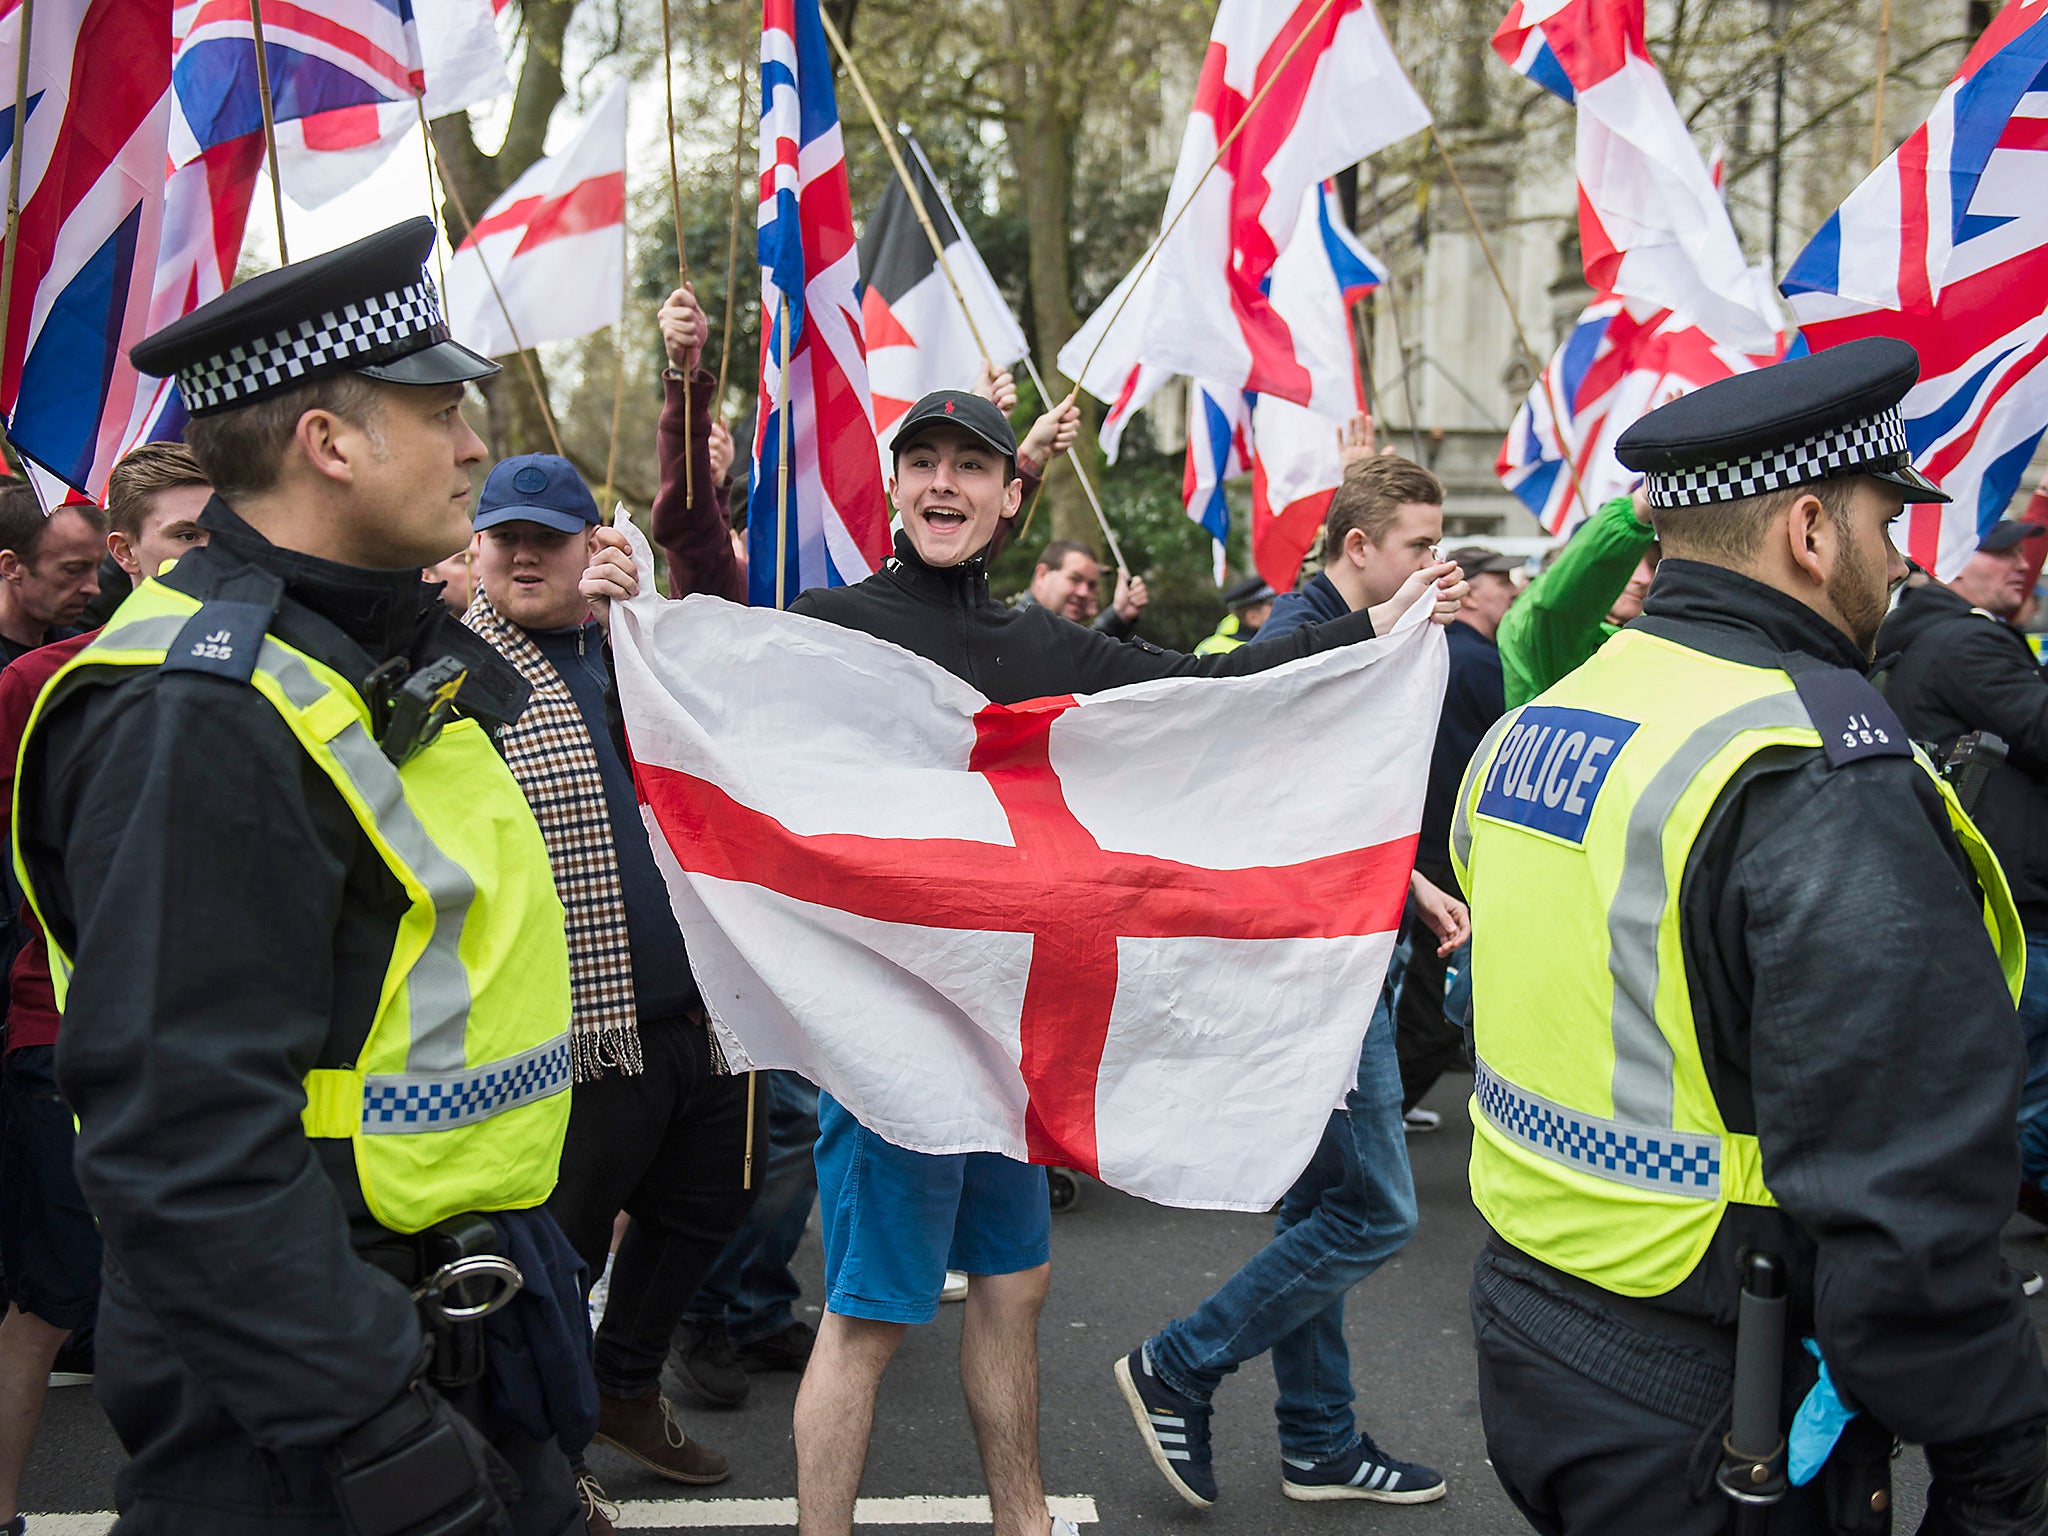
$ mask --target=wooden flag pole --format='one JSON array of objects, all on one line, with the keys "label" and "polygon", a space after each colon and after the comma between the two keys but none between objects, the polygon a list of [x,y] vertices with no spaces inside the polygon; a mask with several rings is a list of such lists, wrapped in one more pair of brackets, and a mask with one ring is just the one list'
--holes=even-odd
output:
[{"label": "wooden flag pole", "polygon": [[1888,70],[1888,52],[1891,9],[1891,0],[1881,0],[1877,39],[1877,64],[1874,97],[1874,112],[1871,148],[1871,171],[1877,170],[1884,160],[1885,89]]},{"label": "wooden flag pole", "polygon": [[1427,131],[1456,191],[1495,282],[1505,301],[1510,319],[1523,352],[1537,364],[1563,453],[1563,462],[1576,499],[1584,516],[1590,518],[1593,510],[1588,501],[1570,446],[1564,439],[1563,416],[1544,359],[1538,356],[1530,345],[1512,294],[1477,216],[1476,211],[1454,162],[1432,122]]},{"label": "wooden flag pole", "polygon": [[[429,202],[428,213],[438,227],[441,222],[439,206],[440,199],[436,192],[434,159],[430,125],[425,114],[423,95],[415,97],[419,124],[422,134]],[[444,309],[447,301],[447,282],[445,258],[442,253],[442,242],[437,233],[434,249],[440,290]]]},{"label": "wooden flag pole", "polygon": [[[555,454],[563,456],[562,442],[543,384],[529,352],[519,337],[516,324],[480,245],[476,248],[478,261],[514,343],[514,347],[541,411]],[[474,235],[474,226],[455,181],[448,178],[429,136],[430,151],[440,172],[440,181],[463,224],[465,241]]]},{"label": "wooden flag pole", "polygon": [[262,123],[268,161],[280,260],[280,264],[289,264],[281,188],[281,172],[278,160],[272,95],[261,6],[261,0],[249,0]]},{"label": "wooden flag pole", "polygon": [[744,156],[747,100],[746,74],[743,68],[739,75],[734,151],[734,169],[730,212],[731,224],[725,280],[720,360],[714,410],[722,410],[725,398],[730,358],[735,304],[734,285],[736,274],[745,168]]},{"label": "wooden flag pole", "polygon": [[[672,31],[670,0],[662,0],[662,28],[667,148],[668,152],[670,196],[678,261],[679,286],[687,286],[691,280],[686,256],[676,141],[676,129],[673,94]],[[686,452],[684,458],[685,505],[694,504],[694,454]],[[682,387],[686,421],[693,419],[690,369],[683,371]]]},{"label": "wooden flag pole", "polygon": [[0,254],[0,373],[5,370],[14,273],[17,257],[21,173],[26,133],[26,103],[34,7],[34,0],[22,0],[14,101],[14,130],[10,147],[4,239],[4,254]]},{"label": "wooden flag pole", "polygon": [[787,608],[786,580],[787,576],[786,544],[788,525],[790,468],[789,460],[792,449],[792,434],[788,408],[789,371],[791,352],[789,297],[785,294],[780,297],[778,330],[781,340],[777,385],[778,452],[777,473],[777,518],[775,543],[776,569],[775,590],[777,611]]},{"label": "wooden flag pole", "polygon": [[1085,377],[1124,309],[1141,286],[1144,275],[1171,234],[1196,199],[1209,176],[1252,119],[1258,107],[1276,82],[1284,76],[1288,64],[1335,4],[1337,0],[1323,0],[1274,67],[1266,80],[1248,101],[1237,122],[1224,138],[1188,195],[1147,250],[1130,284],[1078,372]]},{"label": "wooden flag pole", "polygon": [[[1116,568],[1120,575],[1128,579],[1129,571],[1118,542],[1095,490],[1081,463],[1078,452],[1080,445],[1078,441],[1068,455],[1110,550]],[[1023,359],[1027,372],[1043,400],[1049,393],[1032,357],[1028,351]],[[1062,410],[1076,401],[1076,391],[1071,391],[1060,406]],[[1045,477],[1041,477],[1039,489],[1042,493]],[[1047,465],[1047,478],[1051,468]]]},{"label": "wooden flag pole", "polygon": [[[616,499],[614,476],[619,441],[624,393],[628,342],[626,319],[629,310],[630,288],[630,270],[628,261],[622,260],[621,317],[617,326],[614,397],[612,406],[605,475],[607,499]],[[630,252],[629,241],[626,248]]]}]

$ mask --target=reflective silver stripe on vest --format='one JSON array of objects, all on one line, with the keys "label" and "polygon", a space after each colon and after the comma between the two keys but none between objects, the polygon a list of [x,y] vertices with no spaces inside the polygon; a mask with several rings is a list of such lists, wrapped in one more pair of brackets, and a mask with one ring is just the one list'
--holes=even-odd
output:
[{"label": "reflective silver stripe on vest", "polygon": [[[359,720],[353,720],[326,744],[369,809],[380,834],[426,887],[436,917],[425,950],[408,974],[409,1017],[408,1075],[464,1073],[467,1017],[471,1001],[468,974],[458,952],[464,925],[476,895],[473,880],[459,864],[438,848],[405,799],[398,772]],[[259,656],[259,666],[276,678],[289,700],[303,710],[312,708],[331,692],[298,657],[267,636]],[[107,633],[99,643],[111,649],[169,650],[190,616],[168,616],[138,620]]]},{"label": "reflective silver stripe on vest", "polygon": [[1506,1081],[1480,1061],[1475,1063],[1474,1090],[1480,1109],[1496,1128],[1521,1145],[1549,1159],[1595,1177],[1648,1190],[1715,1201],[1720,1198],[1721,1138],[1708,1132],[1684,1132],[1599,1118],[1561,1105]]},{"label": "reflective silver stripe on vest", "polygon": [[[1465,779],[1461,775],[1460,790],[1455,802],[1450,834],[1450,841],[1459,863],[1468,863],[1472,838],[1469,804]],[[1504,714],[1488,731],[1475,751],[1465,771],[1468,775],[1472,765],[1487,762],[1500,738],[1519,715],[1518,709]]]},{"label": "reflective silver stripe on vest", "polygon": [[441,1073],[370,1074],[364,1081],[362,1130],[364,1134],[406,1134],[424,1130],[441,1130],[471,1124],[569,1089],[573,1072],[567,1032],[536,1048],[477,1068]]},{"label": "reflective silver stripe on vest", "polygon": [[1666,825],[1691,781],[1736,737],[1746,731],[1782,727],[1810,727],[1810,717],[1796,691],[1790,690],[1753,700],[1699,726],[1658,770],[1633,806],[1625,838],[1623,867],[1609,914],[1610,970],[1613,976],[1612,1037],[1615,1059],[1611,1092],[1616,1116],[1636,1126],[1668,1127],[1673,1117],[1674,1059],[1671,1044],[1656,1023],[1655,1004],[1659,978],[1658,937],[1668,895],[1663,844]]}]

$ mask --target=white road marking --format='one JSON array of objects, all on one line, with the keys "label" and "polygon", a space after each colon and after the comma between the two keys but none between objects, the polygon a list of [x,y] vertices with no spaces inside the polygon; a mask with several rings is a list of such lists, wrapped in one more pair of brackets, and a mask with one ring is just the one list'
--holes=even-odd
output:
[{"label": "white road marking", "polygon": [[[724,1530],[796,1527],[797,1511],[795,1498],[638,1500],[622,1503],[618,1523],[622,1529],[689,1529]],[[859,1499],[854,1520],[859,1525],[990,1525],[992,1517],[987,1497],[914,1496]],[[106,1536],[116,1519],[112,1511],[32,1515],[33,1529],[39,1536]],[[1085,1525],[1099,1522],[1099,1516],[1093,1496],[1049,1497],[1050,1514]]]}]

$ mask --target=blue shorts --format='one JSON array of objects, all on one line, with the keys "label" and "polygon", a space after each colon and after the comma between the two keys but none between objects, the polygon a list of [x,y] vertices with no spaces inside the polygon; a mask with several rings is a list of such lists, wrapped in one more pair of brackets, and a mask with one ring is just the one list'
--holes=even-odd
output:
[{"label": "blue shorts", "polygon": [[6,1298],[27,1313],[57,1327],[76,1329],[93,1324],[97,1309],[102,1253],[99,1230],[78,1186],[72,1166],[76,1137],[72,1113],[55,1085],[54,1046],[23,1046],[6,1055],[0,1086],[5,1101],[4,1130],[0,1130],[0,1258],[4,1258]]},{"label": "blue shorts", "polygon": [[826,1310],[836,1314],[892,1323],[919,1324],[933,1320],[948,1267],[979,1276],[1028,1271],[1049,1262],[1050,1210],[1045,1170],[991,1153],[932,1155],[901,1149],[865,1128],[827,1093],[818,1097],[819,1133],[815,1153],[825,1254]]}]

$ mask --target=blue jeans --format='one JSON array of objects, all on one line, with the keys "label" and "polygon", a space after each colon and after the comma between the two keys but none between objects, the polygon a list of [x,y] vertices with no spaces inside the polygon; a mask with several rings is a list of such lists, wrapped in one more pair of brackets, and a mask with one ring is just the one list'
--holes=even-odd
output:
[{"label": "blue jeans", "polygon": [[1206,1403],[1227,1373],[1270,1349],[1279,1390],[1276,1410],[1282,1453],[1293,1458],[1321,1461],[1350,1449],[1360,1439],[1352,1409],[1354,1397],[1343,1327],[1345,1295],[1406,1243],[1416,1228],[1417,1208],[1402,1120],[1402,1095],[1389,995],[1383,990],[1361,1050],[1357,1081],[1344,1110],[1333,1112],[1311,1161],[1281,1202],[1274,1238],[1189,1317],[1170,1323],[1147,1343],[1156,1373],[1172,1389]]},{"label": "blue jeans", "polygon": [[793,1308],[802,1291],[790,1269],[790,1261],[803,1236],[817,1189],[813,1150],[818,1134],[818,1089],[793,1071],[762,1071],[758,1086],[768,1119],[768,1151],[764,1167],[757,1169],[758,1199],[707,1274],[685,1312],[684,1321],[699,1326],[722,1321],[736,1346],[756,1343],[784,1331],[796,1321]]},{"label": "blue jeans", "polygon": [[2026,934],[2027,973],[2018,1011],[2026,1050],[2027,1074],[2019,1106],[2019,1123],[2022,1178],[2037,1185],[2048,1182],[2048,931]]}]

